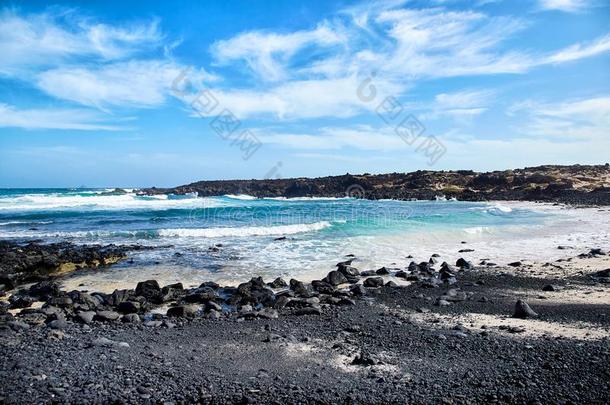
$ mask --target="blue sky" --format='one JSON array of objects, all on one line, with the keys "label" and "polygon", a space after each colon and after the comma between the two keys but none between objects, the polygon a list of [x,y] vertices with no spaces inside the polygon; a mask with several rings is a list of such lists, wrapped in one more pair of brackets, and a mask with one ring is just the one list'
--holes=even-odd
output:
[{"label": "blue sky", "polygon": [[41,2],[2,2],[0,17],[0,187],[167,186],[205,179],[317,176],[350,173],[400,172],[421,169],[505,169],[541,164],[606,163],[610,149],[610,4],[603,0],[462,1],[458,0],[353,2],[252,0],[223,2],[150,1],[144,2],[87,1],[45,5]]}]

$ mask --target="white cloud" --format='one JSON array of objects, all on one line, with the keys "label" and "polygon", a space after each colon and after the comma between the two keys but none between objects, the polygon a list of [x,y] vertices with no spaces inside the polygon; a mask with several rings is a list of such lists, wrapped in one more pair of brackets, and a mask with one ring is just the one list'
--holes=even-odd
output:
[{"label": "white cloud", "polygon": [[307,134],[300,134],[278,133],[267,134],[261,133],[257,135],[263,143],[279,145],[293,149],[308,150],[340,150],[346,148],[351,148],[370,151],[389,151],[410,148],[403,140],[389,129],[385,128],[381,129],[368,126],[358,126],[349,128],[322,128],[317,135]]},{"label": "white cloud", "polygon": [[539,7],[544,10],[557,10],[571,13],[578,12],[588,9],[594,6],[594,2],[590,0],[539,0]]},{"label": "white cloud", "polygon": [[[54,97],[104,109],[108,106],[122,106],[146,108],[159,106],[164,103],[171,88],[173,81],[185,70],[183,66],[170,62],[159,60],[148,60],[111,63],[96,69],[81,67],[62,67],[39,73],[36,84],[41,90]],[[189,79],[194,82],[215,80],[215,77],[201,70],[189,73]]]},{"label": "white cloud", "polygon": [[239,118],[270,116],[286,120],[326,117],[335,117],[344,118],[353,116],[361,112],[375,108],[383,98],[382,94],[398,94],[405,89],[404,85],[380,80],[374,82],[378,92],[377,102],[365,103],[358,98],[357,92],[362,79],[355,76],[314,80],[296,80],[273,86],[265,90],[228,90],[212,89],[213,94],[219,101],[221,107],[229,110]]},{"label": "white cloud", "polygon": [[336,27],[332,27],[328,24],[323,23],[312,30],[298,31],[287,34],[268,33],[256,31],[243,33],[229,39],[215,42],[211,48],[213,54],[220,64],[226,64],[233,61],[242,60],[257,74],[260,79],[267,81],[278,81],[287,78],[285,66],[297,52],[309,47],[323,48],[340,44],[346,40]]},{"label": "white cloud", "polygon": [[521,131],[526,134],[555,138],[578,138],[601,139],[608,138],[608,132],[610,128],[610,96],[601,96],[592,98],[567,101],[556,103],[542,103],[530,100],[515,104],[508,110],[508,114],[519,118],[523,117],[525,121],[521,124]]},{"label": "white cloud", "polygon": [[[211,50],[221,64],[246,62],[251,72],[264,80],[256,88],[238,89],[232,88],[212,89],[229,109],[242,118],[269,114],[280,119],[292,119],[334,116],[347,117],[372,109],[352,96],[360,81],[352,79],[376,72],[376,82],[385,83],[390,92],[384,94],[399,97],[419,80],[478,75],[521,74],[539,66],[562,63],[594,56],[610,51],[610,36],[604,36],[590,43],[575,44],[555,52],[534,52],[507,47],[504,43],[529,26],[523,19],[508,16],[494,17],[478,11],[452,11],[441,7],[429,8],[410,8],[404,6],[405,0],[365,3],[342,10],[336,19],[324,21],[313,30],[278,33],[254,31],[242,33],[232,38],[215,43]],[[450,100],[451,94],[440,95],[430,114],[467,118],[478,115],[486,110],[489,103],[482,100]],[[462,93],[453,97],[491,97],[490,93]],[[446,102],[457,104],[451,108]]]},{"label": "white cloud", "polygon": [[495,92],[488,90],[466,90],[464,91],[449,93],[442,93],[435,96],[435,103],[433,107],[433,113],[437,115],[451,115],[457,117],[471,117],[485,112],[490,104]]},{"label": "white cloud", "polygon": [[58,14],[46,13],[21,15],[9,10],[0,11],[0,74],[9,75],[25,74],[33,69],[71,61],[78,57],[93,57],[101,61],[120,59],[149,48],[159,45],[163,37],[158,28],[158,21],[154,20],[150,22],[133,24],[124,27],[95,23],[90,20],[77,17],[71,13]]},{"label": "white cloud", "polygon": [[112,131],[125,130],[129,128],[107,123],[107,119],[96,112],[82,109],[17,109],[12,106],[5,104],[0,104],[0,127],[10,127],[28,129],[51,129],[99,131]]},{"label": "white cloud", "polygon": [[581,59],[598,55],[610,51],[610,34],[608,34],[588,43],[584,44],[581,43],[575,44],[557,52],[542,60],[542,63],[546,63],[557,64]]}]

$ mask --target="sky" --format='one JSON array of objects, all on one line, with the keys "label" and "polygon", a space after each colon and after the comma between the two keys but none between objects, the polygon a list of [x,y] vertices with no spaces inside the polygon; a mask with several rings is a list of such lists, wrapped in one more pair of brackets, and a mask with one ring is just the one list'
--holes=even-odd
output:
[{"label": "sky", "polygon": [[203,179],[272,178],[458,169],[499,170],[544,164],[603,164],[610,160],[610,3],[606,0],[563,0],[297,1],[252,0],[246,1],[92,1],[54,3],[33,1],[0,2],[0,187],[126,187],[173,186]]}]

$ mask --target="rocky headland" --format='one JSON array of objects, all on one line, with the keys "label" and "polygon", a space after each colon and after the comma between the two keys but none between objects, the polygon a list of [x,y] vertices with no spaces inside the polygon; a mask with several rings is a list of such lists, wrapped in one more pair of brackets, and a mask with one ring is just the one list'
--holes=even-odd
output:
[{"label": "rocky headland", "polygon": [[293,178],[281,179],[200,181],[186,185],[170,188],[147,188],[139,191],[143,194],[180,194],[195,193],[202,197],[232,194],[245,194],[257,197],[343,197],[348,196],[367,199],[432,200],[439,196],[466,201],[479,201],[502,200],[553,202],[575,205],[610,205],[610,165],[581,165],[563,166],[551,165],[480,173],[469,170],[449,171],[419,171],[408,173],[346,175],[315,178]]}]

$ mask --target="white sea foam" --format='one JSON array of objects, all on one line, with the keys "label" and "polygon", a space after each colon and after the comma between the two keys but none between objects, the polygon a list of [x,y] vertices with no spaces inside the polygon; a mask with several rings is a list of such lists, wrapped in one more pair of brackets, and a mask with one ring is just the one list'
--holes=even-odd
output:
[{"label": "white sea foam", "polygon": [[86,195],[54,194],[27,194],[9,198],[0,198],[0,212],[13,211],[37,211],[86,210],[160,210],[176,208],[192,209],[199,208],[209,208],[230,205],[218,198],[198,198],[194,196],[180,196],[180,198],[172,198],[168,195],[140,196],[132,194],[106,195],[94,194]]},{"label": "white sea foam", "polygon": [[343,200],[347,200],[351,198],[349,197],[266,197],[265,200],[288,201],[288,202],[293,201],[328,201]]},{"label": "white sea foam", "polygon": [[237,227],[215,228],[203,228],[191,229],[187,228],[167,229],[162,229],[158,231],[159,235],[165,237],[200,237],[205,238],[228,237],[235,236],[239,237],[246,236],[285,235],[317,231],[331,226],[330,222],[326,221],[321,221],[316,223],[306,224],[283,225],[266,227]]},{"label": "white sea foam", "polygon": [[40,238],[107,238],[116,237],[129,238],[133,237],[144,238],[153,238],[158,236],[172,238],[209,238],[232,237],[285,235],[318,231],[330,227],[331,223],[327,221],[314,222],[316,223],[304,224],[281,225],[275,226],[205,228],[182,228],[151,230],[117,231],[91,231],[53,232],[23,231],[0,231],[0,237],[25,238],[35,237]]},{"label": "white sea foam", "polygon": [[469,209],[475,211],[480,211],[492,214],[500,215],[512,213],[514,209],[507,205],[500,204],[498,203],[499,204],[488,205],[490,206],[478,207],[473,207]]},{"label": "white sea foam", "polygon": [[6,222],[0,222],[0,226],[16,225],[23,224],[40,225],[53,223],[53,221],[10,221]]},{"label": "white sea foam", "polygon": [[256,200],[257,198],[257,197],[245,194],[240,194],[236,195],[232,194],[226,194],[228,195],[224,195],[224,197],[239,200]]}]

